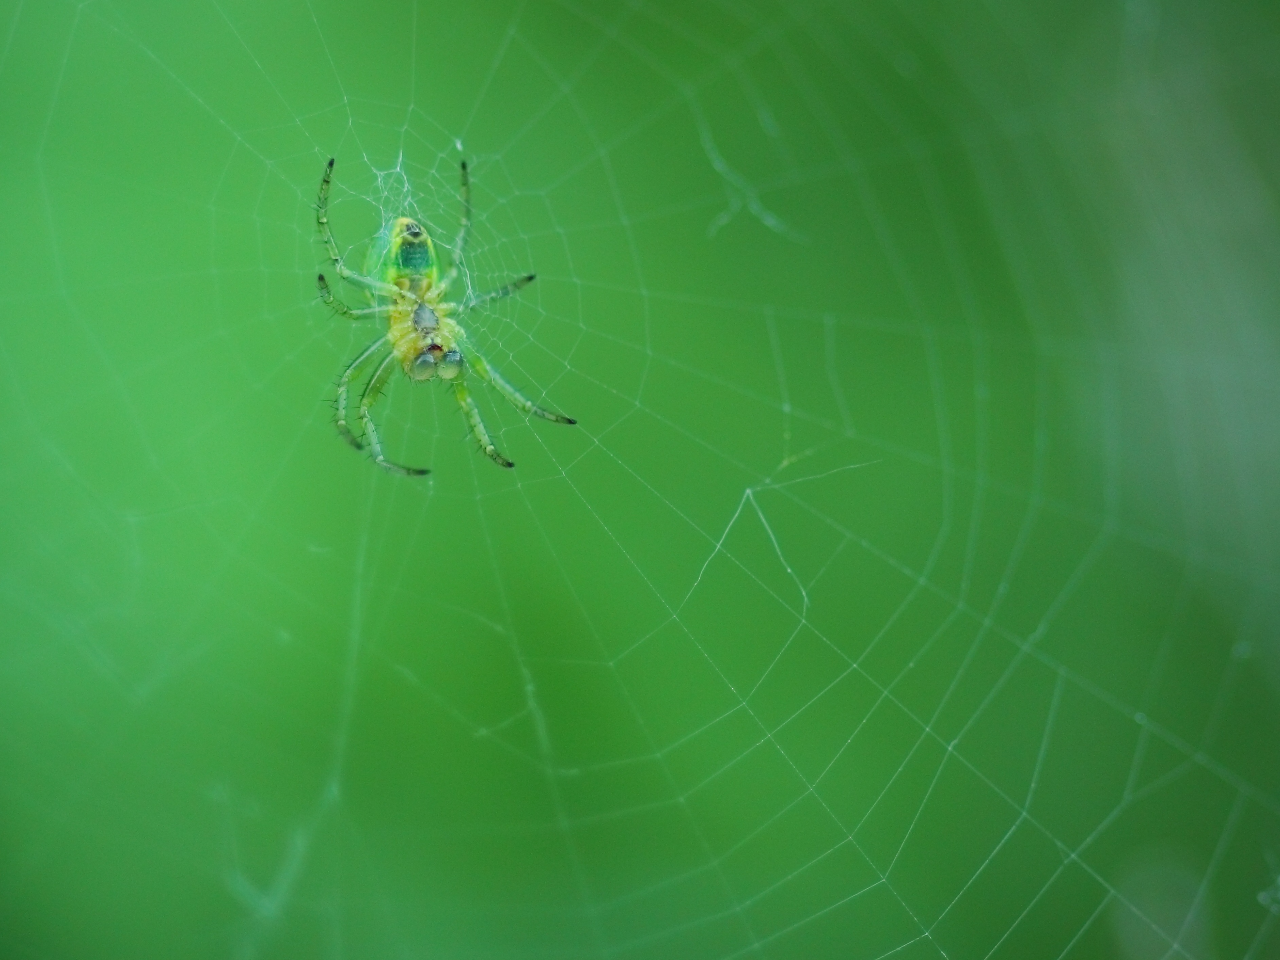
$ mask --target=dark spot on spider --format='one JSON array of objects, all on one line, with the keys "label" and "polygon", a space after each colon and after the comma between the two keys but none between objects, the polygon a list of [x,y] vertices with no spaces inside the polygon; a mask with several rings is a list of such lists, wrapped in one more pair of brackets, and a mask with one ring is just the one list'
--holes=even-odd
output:
[{"label": "dark spot on spider", "polygon": [[423,234],[421,227],[412,221],[405,226],[404,231],[407,236],[415,239],[420,238]]},{"label": "dark spot on spider", "polygon": [[416,329],[420,332],[429,333],[437,329],[438,325],[438,318],[434,311],[424,303],[420,303],[415,309],[412,317],[412,321]]},{"label": "dark spot on spider", "polygon": [[417,272],[424,271],[429,265],[429,251],[426,243],[416,242],[406,242],[400,247],[398,258],[400,267],[411,272]]}]

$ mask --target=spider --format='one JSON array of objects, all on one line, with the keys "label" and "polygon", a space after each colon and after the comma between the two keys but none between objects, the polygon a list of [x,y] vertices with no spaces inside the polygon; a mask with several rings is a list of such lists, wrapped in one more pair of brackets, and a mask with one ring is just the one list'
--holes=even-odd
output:
[{"label": "spider", "polygon": [[[322,301],[344,317],[354,320],[386,314],[389,329],[352,360],[339,379],[336,422],[339,434],[358,450],[364,450],[366,441],[376,464],[391,472],[411,476],[426,475],[430,470],[397,464],[385,458],[371,411],[397,364],[412,381],[447,380],[476,440],[485,454],[498,465],[510,469],[515,464],[502,455],[491,441],[478,408],[467,388],[467,370],[473,371],[522,412],[563,424],[573,424],[577,421],[535,405],[469,344],[459,319],[470,309],[514,294],[536,278],[532,272],[488,293],[450,299],[449,288],[459,276],[471,218],[470,183],[466,160],[461,161],[462,219],[447,268],[443,271],[431,236],[420,222],[404,215],[386,222],[370,249],[364,276],[346,267],[330,230],[327,213],[334,163],[330,158],[320,183],[316,222],[337,276],[364,290],[373,306],[354,310],[335,297],[323,273],[318,274],[317,283]],[[363,441],[348,424],[348,392],[353,379],[375,358],[381,358],[361,391],[358,413]]]}]

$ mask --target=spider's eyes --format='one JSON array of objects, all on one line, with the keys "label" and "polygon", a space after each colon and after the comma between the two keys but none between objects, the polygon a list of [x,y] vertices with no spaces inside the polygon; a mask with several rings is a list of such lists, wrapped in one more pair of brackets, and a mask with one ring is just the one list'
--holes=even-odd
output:
[{"label": "spider's eyes", "polygon": [[410,221],[404,225],[404,231],[405,235],[413,239],[418,239],[422,237],[424,231],[416,222]]},{"label": "spider's eyes", "polygon": [[414,359],[409,370],[409,376],[416,381],[422,381],[429,380],[437,374],[437,363],[435,357],[430,350],[425,350]]},{"label": "spider's eyes", "polygon": [[443,355],[439,362],[439,377],[450,380],[455,378],[462,372],[463,360],[461,353],[456,350],[450,350]]}]

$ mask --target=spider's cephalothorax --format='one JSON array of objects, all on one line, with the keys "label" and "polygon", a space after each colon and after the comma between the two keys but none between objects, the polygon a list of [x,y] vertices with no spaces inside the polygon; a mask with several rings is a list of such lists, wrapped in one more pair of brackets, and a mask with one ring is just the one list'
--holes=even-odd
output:
[{"label": "spider's cephalothorax", "polygon": [[[340,277],[363,289],[373,305],[355,311],[333,296],[323,273],[316,280],[324,302],[349,319],[386,316],[388,324],[387,335],[378,338],[351,362],[339,380],[337,425],[340,433],[357,449],[364,449],[366,440],[376,463],[393,472],[419,476],[428,470],[397,465],[385,459],[370,411],[398,363],[406,376],[415,381],[438,379],[448,382],[484,454],[503,467],[514,467],[492,444],[479,411],[466,386],[466,372],[473,370],[522,412],[569,425],[576,421],[540,407],[524,396],[466,342],[466,332],[457,320],[471,308],[512,294],[535,279],[531,273],[489,293],[451,301],[448,288],[458,278],[470,223],[470,186],[466,162],[461,165],[463,212],[460,231],[450,254],[448,270],[442,271],[434,242],[425,227],[413,218],[402,216],[387,223],[371,247],[365,276],[346,268],[329,228],[327,210],[334,161],[330,158],[322,179],[317,207],[317,223],[329,257]],[[363,439],[353,432],[347,422],[347,401],[350,382],[374,357],[382,357],[362,391],[359,408]]]}]

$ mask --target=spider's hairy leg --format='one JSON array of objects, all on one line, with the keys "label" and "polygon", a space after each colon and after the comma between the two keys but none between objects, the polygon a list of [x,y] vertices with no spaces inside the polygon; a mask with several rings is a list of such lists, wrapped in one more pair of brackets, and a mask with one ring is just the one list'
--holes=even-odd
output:
[{"label": "spider's hairy leg", "polygon": [[460,377],[453,382],[453,392],[467,420],[474,438],[478,441],[483,452],[498,465],[507,468],[512,468],[516,465],[504,457],[496,448],[489,437],[479,410],[474,401],[470,396],[463,382],[464,378]]},{"label": "spider's hairy leg", "polygon": [[349,385],[366,363],[381,350],[389,346],[385,336],[381,336],[365,348],[345,369],[339,380],[338,386],[336,426],[340,435],[356,449],[363,449],[363,442],[352,433],[347,421]]},{"label": "spider's hairy leg", "polygon": [[325,304],[339,315],[354,321],[386,312],[390,309],[390,305],[381,305],[358,309],[353,309],[341,300],[334,296],[324,274],[317,274],[317,285],[321,299]]},{"label": "spider's hairy leg", "polygon": [[461,191],[462,203],[462,216],[459,231],[454,247],[456,258],[461,261],[469,235],[472,216],[471,187],[468,166],[464,158],[460,164]]},{"label": "spider's hairy leg", "polygon": [[443,286],[446,290],[458,274],[460,270],[466,244],[469,236],[472,214],[470,180],[468,167],[465,158],[460,164],[461,174],[461,187],[462,209],[461,220],[458,234],[455,240],[452,253],[452,262],[449,269],[442,282]]},{"label": "spider's hairy leg", "polygon": [[527,415],[534,415],[554,422],[572,425],[576,424],[576,420],[540,407],[526,397],[513,385],[503,377],[499,371],[480,355],[473,350],[468,350],[470,363],[480,377],[493,386],[514,406]]},{"label": "spider's hairy leg", "polygon": [[536,279],[536,275],[531,273],[523,276],[495,290],[469,298],[461,304],[461,309],[465,311],[479,305],[510,296],[529,284]]},{"label": "spider's hairy leg", "polygon": [[391,284],[361,275],[346,267],[330,229],[327,213],[334,161],[331,157],[326,166],[320,186],[316,208],[317,214],[317,225],[329,258],[339,276],[348,281],[380,295],[394,297],[403,293]]},{"label": "spider's hairy leg", "polygon": [[384,456],[377,430],[371,415],[371,408],[383,391],[397,361],[394,353],[390,353],[383,359],[370,379],[363,392],[360,405],[360,416],[365,436],[368,441],[375,463],[393,473],[409,476],[420,476],[429,473],[428,469],[408,467],[388,461]]}]

